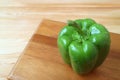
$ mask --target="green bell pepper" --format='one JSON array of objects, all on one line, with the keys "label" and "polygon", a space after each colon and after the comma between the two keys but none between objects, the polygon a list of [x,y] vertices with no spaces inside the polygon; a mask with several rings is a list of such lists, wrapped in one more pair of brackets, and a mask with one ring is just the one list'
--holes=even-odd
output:
[{"label": "green bell pepper", "polygon": [[72,21],[73,20],[68,21],[68,25],[65,26],[60,32],[58,36],[57,42],[59,50],[63,59],[67,64],[71,65],[74,71],[80,74],[86,74],[90,72],[102,64],[109,52],[111,40],[110,39],[110,35],[107,29],[102,25],[95,22],[94,20],[88,18],[86,19],[79,19]]}]

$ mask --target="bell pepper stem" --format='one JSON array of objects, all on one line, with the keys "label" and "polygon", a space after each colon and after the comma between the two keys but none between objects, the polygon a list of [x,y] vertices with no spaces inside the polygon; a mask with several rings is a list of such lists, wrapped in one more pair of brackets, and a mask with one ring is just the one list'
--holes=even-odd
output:
[{"label": "bell pepper stem", "polygon": [[83,35],[82,28],[81,30],[81,26],[78,25],[75,21],[69,20],[68,21],[68,26],[72,26],[77,28],[79,33],[82,35]]}]

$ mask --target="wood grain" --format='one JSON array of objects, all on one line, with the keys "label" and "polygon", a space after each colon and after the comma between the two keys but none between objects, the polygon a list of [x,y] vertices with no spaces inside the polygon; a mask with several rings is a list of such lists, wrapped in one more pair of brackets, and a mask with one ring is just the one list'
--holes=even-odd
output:
[{"label": "wood grain", "polygon": [[34,25],[32,26],[39,24],[40,21],[45,18],[47,19],[58,20],[56,21],[66,22],[66,20],[80,18],[92,18],[98,22],[105,25],[108,29],[109,31],[117,33],[120,33],[120,27],[119,29],[120,21],[120,4],[76,4],[78,3],[72,4],[30,4],[30,2],[27,6],[27,4],[23,6],[13,7],[0,7],[1,15],[0,14],[1,20],[2,22],[9,21],[10,23],[11,19],[13,21],[20,21],[22,24],[22,22],[26,24],[26,23],[30,23],[29,26]]},{"label": "wood grain", "polygon": [[69,4],[67,3],[72,4],[76,3],[83,4],[120,4],[120,1],[118,0],[98,0],[100,1],[96,0],[90,0],[92,1],[88,0],[60,0],[62,1],[56,0],[43,0],[45,1],[37,0],[10,0],[4,1],[6,0],[1,0],[0,5],[1,6],[6,6],[4,7],[9,6],[23,6],[33,4],[54,4],[52,3],[57,4]]},{"label": "wood grain", "polygon": [[56,42],[58,33],[61,29],[65,23],[55,21],[47,20],[43,20],[43,21],[39,27],[36,32],[31,39],[27,47],[24,51],[21,57],[17,63],[15,67],[11,73],[9,77],[9,80],[118,80],[120,79],[119,74],[120,76],[120,63],[119,65],[120,57],[120,45],[119,43],[120,39],[120,35],[118,34],[111,33],[111,46],[110,53],[104,63],[98,68],[89,74],[87,75],[82,76],[75,73],[70,66],[66,65],[61,58],[61,57],[58,50]]}]

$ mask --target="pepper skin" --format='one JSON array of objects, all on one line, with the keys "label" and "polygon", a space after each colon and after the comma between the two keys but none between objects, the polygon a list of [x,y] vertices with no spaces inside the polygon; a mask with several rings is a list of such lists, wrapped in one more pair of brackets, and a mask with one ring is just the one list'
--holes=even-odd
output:
[{"label": "pepper skin", "polygon": [[72,66],[73,70],[79,74],[86,74],[90,72],[102,64],[107,56],[109,52],[111,40],[110,39],[110,35],[107,29],[102,25],[95,22],[94,20],[88,18],[86,19],[79,19],[72,21],[68,21],[68,25],[65,26],[60,32],[58,36],[57,42],[60,53],[65,63],[66,63]]}]

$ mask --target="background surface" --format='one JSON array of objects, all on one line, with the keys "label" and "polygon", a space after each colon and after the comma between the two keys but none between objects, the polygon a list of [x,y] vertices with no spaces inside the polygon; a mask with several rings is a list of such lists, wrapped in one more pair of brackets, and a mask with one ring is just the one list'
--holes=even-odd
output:
[{"label": "background surface", "polygon": [[106,27],[110,32],[119,33],[120,35],[120,0],[60,0],[62,2],[59,2],[59,0],[16,0],[0,0],[0,80],[6,80],[7,77],[9,73],[13,67],[17,60],[19,56],[25,47],[32,35],[35,31],[43,18],[59,21],[66,22],[66,20],[70,19],[83,18],[88,18],[86,17],[92,18],[98,22],[106,26]]}]

